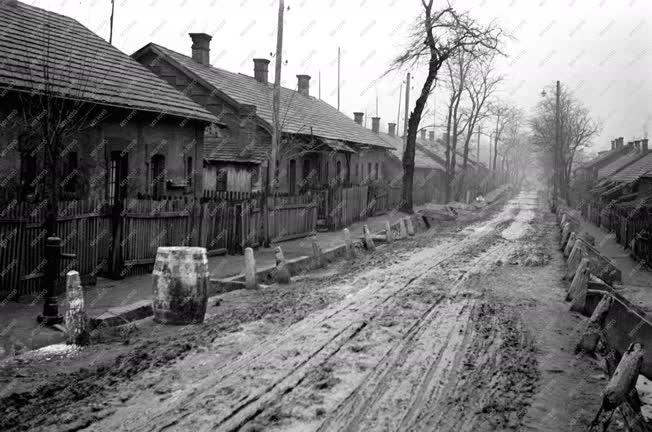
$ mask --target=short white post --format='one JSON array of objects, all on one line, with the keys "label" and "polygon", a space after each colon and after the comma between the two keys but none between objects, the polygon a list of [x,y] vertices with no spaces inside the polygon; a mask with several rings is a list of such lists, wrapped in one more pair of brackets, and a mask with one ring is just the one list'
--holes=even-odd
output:
[{"label": "short white post", "polygon": [[277,283],[282,284],[286,284],[290,283],[290,273],[287,267],[286,262],[284,255],[280,246],[276,247],[275,256],[276,264],[275,275],[275,279]]},{"label": "short white post", "polygon": [[363,234],[365,246],[368,250],[373,251],[375,250],[375,244],[371,236],[370,230],[369,229],[366,223],[363,227]]},{"label": "short white post", "polygon": [[576,271],[568,292],[567,294],[566,301],[570,301],[573,300],[580,295],[583,290],[586,290],[588,283],[590,273],[589,268],[590,263],[588,259],[583,258],[580,263]]},{"label": "short white post", "polygon": [[88,322],[84,307],[83,289],[81,283],[80,276],[77,271],[69,271],[66,275],[66,287],[67,309],[64,318],[67,342],[71,344],[82,345],[87,345],[89,341]]},{"label": "short white post", "polygon": [[318,268],[324,267],[325,263],[324,264],[323,254],[321,248],[315,239],[312,242],[312,246],[314,262],[315,267]]},{"label": "short white post", "polygon": [[563,250],[565,246],[571,231],[570,223],[566,222],[563,226],[561,240],[561,249]]},{"label": "short white post", "polygon": [[256,272],[256,267],[253,249],[249,247],[245,249],[245,284],[248,289],[254,289],[257,287]]},{"label": "short white post", "polygon": [[415,234],[415,230],[412,221],[411,216],[410,218],[409,216],[404,219],[404,222],[406,226],[407,234],[410,236],[414,236]]},{"label": "short white post", "polygon": [[354,253],[351,235],[349,230],[347,229],[349,228],[344,228],[343,231],[344,235],[345,249],[346,257],[348,258],[352,258],[354,257]]},{"label": "short white post", "polygon": [[388,221],[385,222],[386,239],[387,243],[393,243],[393,235],[390,222]]},{"label": "short white post", "polygon": [[583,256],[582,247],[582,240],[576,239],[573,247],[567,261],[567,272],[563,279],[572,280],[575,274],[575,272]]},{"label": "short white post", "polygon": [[405,225],[403,219],[399,220],[399,234],[401,239],[406,238],[408,234],[407,233]]}]

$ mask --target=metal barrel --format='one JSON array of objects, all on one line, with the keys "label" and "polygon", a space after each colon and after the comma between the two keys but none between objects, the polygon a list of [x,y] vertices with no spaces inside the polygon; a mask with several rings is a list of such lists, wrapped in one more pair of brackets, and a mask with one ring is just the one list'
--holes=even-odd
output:
[{"label": "metal barrel", "polygon": [[207,306],[209,275],[206,249],[199,247],[158,247],[152,275],[153,293],[153,305],[154,321],[164,324],[182,325],[199,323],[203,322]]}]

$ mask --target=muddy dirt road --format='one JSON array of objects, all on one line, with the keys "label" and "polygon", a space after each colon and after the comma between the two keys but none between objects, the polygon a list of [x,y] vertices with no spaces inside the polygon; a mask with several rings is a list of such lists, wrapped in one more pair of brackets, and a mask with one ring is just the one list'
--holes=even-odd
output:
[{"label": "muddy dirt road", "polygon": [[[94,383],[94,391],[75,396],[27,401],[28,389],[1,400],[11,408],[10,422],[2,426],[20,429],[117,431],[262,430],[329,431],[412,430],[471,431],[494,430],[584,430],[599,404],[599,391],[605,379],[594,364],[571,355],[579,317],[571,315],[563,301],[562,262],[556,249],[553,218],[543,210],[534,193],[522,193],[497,209],[486,211],[481,220],[471,223],[437,227],[410,240],[383,247],[375,254],[335,265],[320,273],[299,278],[289,287],[274,287],[261,294],[235,292],[224,295],[219,304],[209,309],[209,317],[203,326],[183,329],[161,341],[155,326],[141,328],[136,349],[149,349],[142,368],[130,352],[116,359],[110,355],[116,345],[106,344],[104,363],[88,371],[41,378],[53,382],[40,391],[56,392]],[[132,373],[109,373],[126,365],[138,369]],[[99,366],[105,372],[92,381]],[[179,352],[179,338],[188,342]],[[21,374],[30,373],[24,364]]]}]

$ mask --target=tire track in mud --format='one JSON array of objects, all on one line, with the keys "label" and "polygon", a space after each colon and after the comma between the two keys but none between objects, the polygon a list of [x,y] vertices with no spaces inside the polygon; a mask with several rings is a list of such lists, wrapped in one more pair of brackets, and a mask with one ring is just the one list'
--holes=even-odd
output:
[{"label": "tire track in mud", "polygon": [[[507,209],[487,222],[472,225],[464,231],[468,235],[462,239],[451,239],[434,247],[427,247],[417,252],[405,262],[358,277],[354,283],[366,280],[367,285],[348,299],[311,316],[281,332],[229,364],[218,368],[213,375],[189,389],[185,389],[163,402],[157,412],[152,415],[128,419],[109,419],[93,425],[93,430],[114,430],[116,426],[140,430],[236,430],[259,419],[266,411],[293,396],[312,373],[343,352],[342,348],[353,344],[367,330],[369,322],[380,322],[384,312],[397,308],[396,303],[403,298],[407,288],[416,286],[425,276],[447,277],[453,267],[463,273],[456,286],[462,286],[469,276],[469,259],[483,268],[493,263],[498,255],[508,250],[493,251],[489,245],[498,241],[498,232],[511,222],[514,216]],[[457,312],[465,314],[463,318],[458,315],[456,320],[464,324],[473,305],[471,300],[462,291],[449,293],[445,300],[459,303],[458,296],[466,306]],[[429,316],[434,317],[440,301],[444,298],[442,294],[426,317],[416,317],[417,330],[432,329],[437,326],[425,325]],[[460,345],[443,350],[440,359],[460,351]],[[430,373],[431,380],[437,374],[446,375],[441,367]],[[418,269],[426,267],[421,272],[407,274],[404,268]],[[484,251],[478,254],[476,249],[485,243]],[[404,330],[399,331],[395,337],[403,338]],[[419,410],[415,409],[408,419],[412,419]],[[439,258],[432,263],[433,254],[438,254]],[[432,359],[431,366],[442,362]],[[417,331],[414,337],[424,336]]]}]

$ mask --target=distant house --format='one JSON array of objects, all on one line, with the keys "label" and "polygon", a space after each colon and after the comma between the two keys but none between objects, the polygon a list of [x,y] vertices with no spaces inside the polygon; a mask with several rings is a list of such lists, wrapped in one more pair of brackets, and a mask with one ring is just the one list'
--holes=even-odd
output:
[{"label": "distant house", "polygon": [[[210,124],[222,124],[213,114],[183,95],[140,64],[111,45],[74,19],[15,1],[5,1],[0,4],[0,127],[0,172],[3,198],[20,200],[46,198],[44,160],[48,144],[17,128],[15,121],[30,101],[47,102],[51,105],[43,109],[43,115],[56,116],[64,108],[78,103],[82,110],[93,110],[93,118],[88,127],[78,131],[64,143],[65,154],[61,154],[63,180],[59,186],[64,197],[105,199],[114,203],[126,197],[149,196],[191,196],[200,194],[203,189],[201,171],[204,148],[204,130]],[[39,125],[42,118],[33,120]]]},{"label": "distant house", "polygon": [[[187,56],[153,43],[148,44],[133,54],[134,58],[182,92],[216,115],[225,124],[211,126],[206,139],[204,158],[206,188],[220,190],[258,190],[263,188],[267,170],[267,156],[271,148],[273,86],[268,80],[268,59],[254,59],[254,76],[230,72],[210,65],[209,58],[211,36],[201,33],[192,33],[192,57]],[[278,161],[279,182],[275,192],[293,195],[311,189],[320,189],[334,184],[351,185],[361,184],[369,179],[381,179],[383,175],[381,167],[387,145],[370,131],[358,125],[345,115],[323,101],[310,95],[310,75],[297,75],[297,91],[282,87],[280,105],[282,137]]]},{"label": "distant house", "polygon": [[[443,199],[445,175],[444,161],[434,155],[426,153],[420,145],[417,145],[415,149],[415,159],[413,183],[415,189],[419,190],[426,189],[430,192],[431,196],[429,198],[439,201]],[[402,162],[404,147],[404,139],[396,134],[396,123],[388,123],[388,133],[378,132],[383,141],[392,146],[393,150],[387,155],[386,167],[385,171],[389,174],[389,184],[396,187],[402,187],[403,167]]]},{"label": "distant house", "polygon": [[624,196],[641,193],[647,195],[651,190],[649,182],[645,177],[652,174],[652,154],[648,148],[648,142],[646,138],[645,140],[635,141],[628,145],[629,149],[628,153],[623,153],[617,158],[610,163],[598,170],[598,181],[595,185],[592,191],[604,201],[613,200],[617,200]]}]

